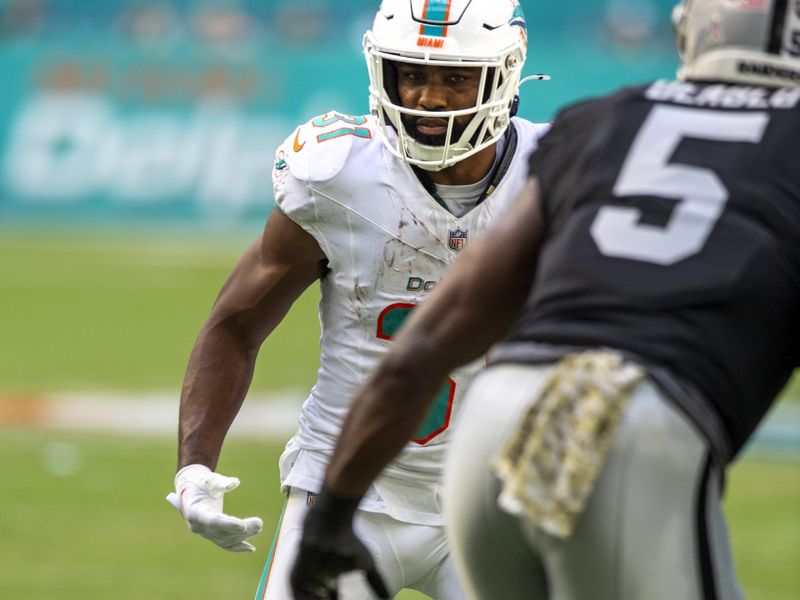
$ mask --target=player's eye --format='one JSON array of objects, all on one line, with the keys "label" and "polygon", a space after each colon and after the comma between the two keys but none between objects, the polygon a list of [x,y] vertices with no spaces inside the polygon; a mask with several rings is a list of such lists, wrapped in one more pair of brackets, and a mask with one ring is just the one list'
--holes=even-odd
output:
[{"label": "player's eye", "polygon": [[418,83],[424,81],[424,73],[420,70],[406,70],[401,72],[401,77],[405,80],[409,82]]},{"label": "player's eye", "polygon": [[475,78],[475,74],[471,72],[461,70],[463,71],[453,71],[447,74],[447,81],[455,84],[459,84],[467,82],[471,82]]}]

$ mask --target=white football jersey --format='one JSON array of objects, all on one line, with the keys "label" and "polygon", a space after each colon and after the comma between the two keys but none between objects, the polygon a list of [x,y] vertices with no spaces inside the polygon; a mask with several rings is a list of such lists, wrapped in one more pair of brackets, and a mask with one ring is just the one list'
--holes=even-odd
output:
[{"label": "white football jersey", "polygon": [[[355,391],[376,366],[404,319],[436,284],[464,246],[479,236],[495,215],[506,208],[527,181],[529,156],[549,127],[514,118],[512,122],[518,141],[510,166],[491,194],[460,218],[453,215],[429,194],[407,164],[391,154],[378,137],[380,128],[372,117],[352,117],[330,112],[299,127],[278,150],[273,179],[276,203],[280,210],[316,239],[328,259],[329,272],[321,281],[321,354],[317,381],[302,409],[297,434],[289,441],[280,462],[282,485],[317,492]],[[438,492],[445,446],[458,412],[459,400],[472,377],[484,365],[482,360],[451,373],[449,382],[438,393],[426,419],[404,451],[387,468],[362,501],[361,509],[386,513],[402,521],[423,524],[441,524]]]}]

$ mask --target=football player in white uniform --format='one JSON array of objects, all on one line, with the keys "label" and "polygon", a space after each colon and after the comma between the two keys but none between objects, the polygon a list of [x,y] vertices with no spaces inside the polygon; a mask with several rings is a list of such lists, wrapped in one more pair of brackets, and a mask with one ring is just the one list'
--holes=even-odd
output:
[{"label": "football player in white uniform", "polygon": [[[284,600],[291,598],[289,578],[305,515],[321,486],[325,469],[356,389],[374,368],[406,316],[430,291],[465,244],[470,243],[522,188],[527,176],[527,159],[548,127],[515,117],[521,73],[526,55],[526,21],[517,0],[384,0],[363,43],[370,76],[371,115],[363,117],[329,112],[298,127],[278,150],[273,177],[276,205],[260,238],[244,253],[223,288],[191,354],[181,399],[178,471],[172,498],[193,531],[232,551],[253,551],[247,539],[261,530],[260,518],[239,519],[222,513],[222,496],[239,482],[214,472],[223,440],[246,395],[260,345],[286,313],[294,300],[313,282],[320,280],[321,357],[317,381],[301,411],[298,431],[288,443],[280,461],[281,486],[288,498],[257,594],[257,599]],[[387,589],[376,579],[370,582],[381,597],[411,587],[440,600],[464,599],[444,538],[440,505],[443,452],[467,382],[481,365],[476,363],[454,372],[407,447],[368,491],[360,507],[355,525],[374,557]],[[359,600],[374,597],[362,575],[342,578],[340,599]]]}]

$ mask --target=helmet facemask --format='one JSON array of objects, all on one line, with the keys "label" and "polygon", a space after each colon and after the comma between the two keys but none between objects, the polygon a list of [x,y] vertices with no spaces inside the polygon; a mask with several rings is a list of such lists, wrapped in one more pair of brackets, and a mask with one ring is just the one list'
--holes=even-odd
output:
[{"label": "helmet facemask", "polygon": [[[472,64],[461,61],[436,61],[435,66],[464,68],[468,67],[480,69],[480,82],[475,106],[457,110],[432,111],[407,108],[401,105],[397,86],[396,63],[400,62],[424,65],[430,65],[429,61],[389,56],[375,51],[370,61],[375,72],[370,78],[374,83],[370,90],[372,112],[378,117],[384,137],[391,152],[411,164],[430,171],[437,171],[451,166],[457,162],[475,154],[493,144],[502,136],[510,121],[510,110],[516,95],[523,61],[521,57],[508,56],[502,65],[495,62]],[[434,118],[448,120],[448,130],[440,145],[435,145],[408,126],[412,121],[419,118]],[[468,123],[462,124],[464,115],[471,117]]]}]

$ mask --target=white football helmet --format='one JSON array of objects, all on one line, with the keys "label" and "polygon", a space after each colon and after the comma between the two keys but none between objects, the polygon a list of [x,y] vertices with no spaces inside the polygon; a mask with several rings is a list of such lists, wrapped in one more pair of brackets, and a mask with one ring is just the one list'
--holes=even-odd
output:
[{"label": "white football helmet", "polygon": [[769,86],[800,86],[800,0],[686,0],[674,7],[673,18],[682,65],[678,72],[679,80],[711,80]]},{"label": "white football helmet", "polygon": [[[383,0],[371,30],[365,34],[363,43],[369,71],[371,112],[380,120],[383,141],[392,153],[411,164],[430,171],[439,171],[475,154],[498,140],[508,126],[515,105],[527,48],[526,20],[518,0]],[[408,109],[400,105],[394,66],[396,62],[443,66],[474,67],[483,69],[476,106],[468,109],[436,112]],[[415,117],[434,117],[448,120],[448,131],[443,146],[426,145],[414,139],[405,128],[402,119],[404,115]],[[458,139],[451,139],[456,116],[474,115]]]}]

